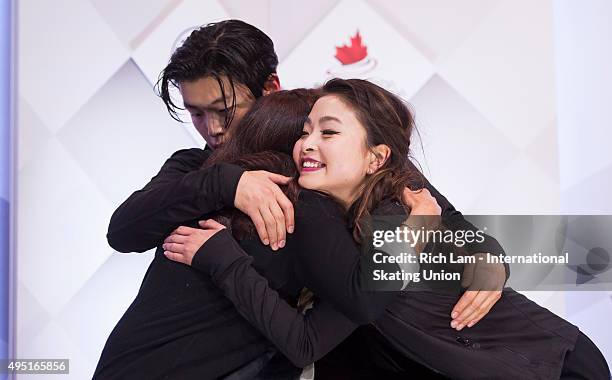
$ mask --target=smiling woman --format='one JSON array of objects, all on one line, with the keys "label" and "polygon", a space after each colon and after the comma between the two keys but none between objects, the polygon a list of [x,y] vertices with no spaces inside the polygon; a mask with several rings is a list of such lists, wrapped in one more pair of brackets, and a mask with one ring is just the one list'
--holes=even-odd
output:
[{"label": "smiling woman", "polygon": [[[405,189],[417,175],[408,165],[409,142],[413,121],[411,113],[400,99],[374,84],[364,81],[334,79],[321,88],[323,96],[315,103],[293,152],[296,165],[300,168],[300,185],[316,192],[303,190],[296,206],[296,231],[288,241],[284,254],[297,262],[286,267],[286,283],[297,280],[297,287],[306,287],[319,297],[305,315],[290,305],[270,286],[265,274],[251,267],[252,261],[223,226],[211,220],[199,225],[203,228],[176,230],[167,240],[164,253],[169,259],[190,265],[211,277],[213,281],[235,305],[238,311],[269,339],[297,366],[303,366],[319,359],[340,342],[360,324],[371,326],[357,330],[366,335],[366,340],[379,342],[376,347],[366,343],[358,347],[357,351],[379,350],[370,356],[381,359],[376,364],[407,377],[411,375],[410,358],[450,378],[473,379],[513,378],[530,379],[572,378],[575,371],[587,374],[584,378],[609,379],[609,371],[601,353],[576,327],[508,287],[481,307],[487,311],[467,309],[479,316],[467,326],[469,330],[462,332],[464,321],[454,327],[449,314],[454,305],[463,295],[458,273],[423,271],[423,280],[430,282],[448,280],[447,287],[441,291],[433,287],[412,287],[410,291],[394,292],[371,290],[400,290],[406,278],[397,266],[386,267],[384,272],[390,274],[385,287],[371,288],[367,261],[372,249],[364,244],[361,251],[354,244],[367,229],[366,218],[371,215],[405,215],[405,209],[396,201],[427,192]],[[425,214],[417,202],[408,202],[411,215],[440,215],[440,207],[428,207]],[[491,279],[504,281],[503,266],[497,265]],[[332,198],[345,207],[340,214],[328,203]],[[256,242],[250,248],[267,248]],[[433,202],[427,197],[423,197],[425,205]],[[320,197],[320,191],[330,196]]]},{"label": "smiling woman", "polygon": [[294,146],[293,157],[300,170],[299,184],[306,188],[330,194],[347,209],[352,206],[355,210],[355,236],[358,240],[362,231],[362,223],[369,215],[368,208],[385,198],[399,197],[408,182],[417,188],[423,188],[424,179],[418,171],[412,168],[409,160],[411,135],[415,127],[414,118],[407,105],[387,91],[366,81],[332,79],[322,89],[322,96],[315,104],[305,123],[302,136]]}]

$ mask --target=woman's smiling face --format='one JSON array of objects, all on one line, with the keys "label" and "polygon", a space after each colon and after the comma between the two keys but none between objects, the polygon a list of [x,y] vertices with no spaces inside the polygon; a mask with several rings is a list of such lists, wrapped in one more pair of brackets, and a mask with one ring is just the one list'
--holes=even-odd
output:
[{"label": "woman's smiling face", "polygon": [[332,196],[346,207],[350,206],[358,193],[364,181],[369,167],[369,152],[366,141],[366,130],[357,118],[355,112],[340,98],[334,95],[326,95],[317,100],[312,109],[307,120],[304,125],[302,137],[295,143],[293,151],[293,159],[300,172],[299,185],[304,188],[321,191]]}]

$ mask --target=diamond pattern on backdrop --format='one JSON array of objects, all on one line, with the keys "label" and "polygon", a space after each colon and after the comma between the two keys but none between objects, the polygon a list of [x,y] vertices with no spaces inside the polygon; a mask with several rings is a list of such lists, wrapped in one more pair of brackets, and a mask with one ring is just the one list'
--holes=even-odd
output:
[{"label": "diamond pattern on backdrop", "polygon": [[567,319],[578,326],[602,351],[609,365],[610,361],[610,355],[606,350],[612,340],[612,329],[605,325],[602,325],[602,321],[609,321],[610,310],[610,306],[612,298],[612,292],[606,291],[598,291],[594,292],[586,291],[570,292],[566,293],[567,312]]},{"label": "diamond pattern on backdrop", "polygon": [[526,147],[524,151],[530,156],[534,164],[539,166],[551,179],[558,183],[559,183],[559,164],[558,141],[558,133],[555,121],[551,121],[547,127],[541,130],[541,133],[532,140],[531,144]]},{"label": "diamond pattern on backdrop", "polygon": [[470,35],[477,26],[487,18],[488,14],[501,2],[497,0],[464,0],[460,1],[434,0],[423,1],[419,0],[367,0],[371,7],[384,17],[387,22],[393,26],[425,56],[432,62],[441,60]]},{"label": "diamond pattern on backdrop", "polygon": [[[219,3],[227,12],[233,18],[239,19],[252,25],[257,25],[260,30],[269,35],[270,33],[270,15],[272,7],[278,5],[276,4],[272,5],[272,0],[259,0],[255,2],[250,2],[245,4],[245,2],[241,0],[218,0]],[[293,5],[298,2],[289,2]]]},{"label": "diamond pattern on backdrop", "polygon": [[95,364],[90,368],[86,368],[82,378],[91,377],[106,341],[113,328],[132,302],[137,293],[147,268],[154,256],[153,252],[139,254],[113,254],[107,259],[66,305],[55,319],[56,323],[63,328],[70,337],[83,351],[89,362]]},{"label": "diamond pattern on backdrop", "polygon": [[151,25],[155,26],[161,22],[163,22],[163,18],[175,8],[182,0],[132,0],[128,2],[120,0],[90,0],[96,9],[121,41],[128,47],[135,48],[142,39],[146,37],[147,31]]},{"label": "diamond pattern on backdrop", "polygon": [[535,215],[558,214],[560,209],[560,195],[558,182],[552,179],[536,165],[528,155],[521,153],[507,165],[496,169],[487,184],[480,189],[481,195],[470,205],[466,209],[473,214],[508,215],[512,214]]},{"label": "diamond pattern on backdrop", "polygon": [[[552,51],[552,2],[466,0],[459,5],[452,1],[355,1],[317,0],[313,2],[161,0],[122,3],[97,0],[49,2],[19,1],[19,92],[17,308],[17,357],[70,357],[72,379],[90,378],[107,335],[135,296],[152,254],[129,256],[114,254],[104,238],[110,214],[126,196],[144,185],[174,149],[203,144],[190,123],[180,125],[171,120],[152,89],[173,48],[195,26],[222,19],[243,17],[271,35],[279,55],[281,82],[285,88],[320,83],[333,75],[370,77],[413,102],[425,148],[426,160],[419,158],[432,182],[463,212],[498,214],[524,212],[557,213],[559,198],[556,133]],[[586,182],[567,189],[566,197],[586,196],[583,185],[590,189],[608,188],[612,172],[607,161],[582,170]],[[368,54],[364,62],[344,68],[336,58],[336,47],[350,44],[358,29]],[[566,311],[564,294],[538,292],[529,296],[563,316]],[[600,300],[587,310],[605,314],[611,307]],[[576,316],[575,322],[597,327],[599,322]],[[602,205],[593,204],[593,210],[602,210]]]},{"label": "diamond pattern on backdrop", "polygon": [[[56,376],[61,379],[74,380],[80,380],[92,378],[93,370],[87,372],[83,369],[89,369],[94,368],[96,363],[92,363],[84,353],[82,348],[75,342],[71,338],[62,327],[58,325],[55,321],[51,320],[45,326],[33,341],[20,341],[16,356],[20,358],[46,358],[69,359],[69,374]],[[30,375],[17,375],[18,380],[38,380],[42,378],[40,374],[34,374]],[[45,375],[49,378],[53,378],[51,375]],[[92,331],[95,327],[96,326],[92,326]]]},{"label": "diamond pattern on backdrop", "polygon": [[[552,24],[552,5],[550,1],[529,2],[503,1],[469,36],[466,40],[441,62],[437,63],[438,73],[482,113],[491,123],[517,146],[525,147],[554,119],[555,105]],[[521,19],[521,25],[529,25],[529,28],[519,26],[516,21]]]},{"label": "diamond pattern on backdrop", "polygon": [[[421,141],[414,135],[413,140],[421,142],[426,157],[422,157],[422,150],[418,145],[412,150],[418,156],[418,162],[431,172],[425,171],[429,180],[460,210],[465,213],[473,213],[477,211],[468,207],[483,195],[483,189],[496,175],[499,170],[509,164],[520,151],[501,133],[453,88],[436,74],[411,100]],[[486,141],[486,144],[476,144],[475,141]],[[511,202],[507,207],[511,208],[515,204]]]},{"label": "diamond pattern on backdrop", "polygon": [[15,325],[15,334],[17,337],[18,346],[23,353],[21,344],[28,342],[32,342],[45,326],[52,318],[45,308],[20,281],[18,281],[16,295],[21,310],[26,312],[18,312]]},{"label": "diamond pattern on backdrop", "polygon": [[53,135],[53,132],[49,130],[47,126],[42,122],[40,118],[23,97],[18,100],[18,112],[17,117],[19,121],[19,128],[17,148],[17,156],[18,170],[21,170],[31,159],[35,159],[38,153]]},{"label": "diamond pattern on backdrop", "polygon": [[[270,10],[270,36],[272,37],[279,60],[283,61],[319,23],[339,2],[339,0],[326,0],[294,1],[272,0]],[[286,87],[282,78],[280,84]]]},{"label": "diamond pattern on backdrop", "polygon": [[[608,163],[608,165],[587,177],[577,181],[575,185],[562,190],[562,197],[568,201],[564,202],[566,210],[563,212],[570,213],[595,214],[605,214],[612,215],[612,202],[602,202],[602,194],[607,194],[608,198],[612,187],[612,164]],[[570,206],[575,202],[571,202],[572,199],[579,199],[583,200],[579,203],[579,208],[575,209]]]},{"label": "diamond pattern on backdrop", "polygon": [[72,0],[50,1],[37,1],[27,0],[18,3],[18,60],[19,64],[18,77],[19,92],[49,129],[57,132],[67,120],[73,115],[128,58],[128,50],[101,18],[95,9],[88,1]]},{"label": "diamond pattern on backdrop", "polygon": [[188,131],[191,125],[177,123],[169,117],[161,99],[155,96],[151,85],[138,69],[132,60],[128,60],[108,81],[79,111],[58,134],[58,138],[74,159],[113,205],[118,205],[134,191],[141,188],[157,173],[167,157],[177,150],[195,145]]},{"label": "diamond pattern on backdrop", "polygon": [[164,19],[138,48],[133,53],[133,59],[143,72],[149,82],[153,84],[157,82],[160,72],[167,64],[171,54],[184,38],[186,38],[192,30],[200,26],[208,23],[225,19],[231,18],[229,14],[215,1],[184,0]]},{"label": "diamond pattern on backdrop", "polygon": [[90,277],[113,251],[108,247],[105,237],[108,221],[114,207],[97,188],[90,178],[88,173],[81,168],[75,160],[56,139],[51,139],[44,148],[38,152],[37,159],[30,162],[20,171],[18,179],[19,194],[17,200],[19,211],[17,222],[17,240],[19,253],[17,257],[17,276],[19,280],[51,315],[56,315],[64,305]]}]

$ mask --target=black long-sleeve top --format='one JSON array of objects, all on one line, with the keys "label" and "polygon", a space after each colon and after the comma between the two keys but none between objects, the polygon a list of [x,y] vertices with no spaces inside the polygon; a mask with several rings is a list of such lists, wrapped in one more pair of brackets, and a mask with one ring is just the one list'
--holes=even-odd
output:
[{"label": "black long-sleeve top", "polygon": [[[111,334],[102,355],[96,373],[101,379],[112,373],[119,377],[134,373],[149,373],[151,378],[160,377],[171,369],[187,378],[189,374],[213,378],[233,370],[264,352],[268,345],[267,341],[241,317],[208,277],[180,264],[168,262],[159,246],[145,277],[138,296]],[[168,234],[179,225],[193,225],[199,219],[223,208],[233,206],[236,188],[243,170],[233,165],[219,164],[203,170],[202,165],[209,155],[209,151],[197,149],[178,151],[166,162],[158,174],[142,189],[131,195],[113,214],[107,235],[110,246],[121,252],[136,251],[141,252],[160,245]],[[308,224],[296,220],[296,227],[303,230],[287,237],[287,247],[274,254],[256,239],[241,242],[242,248],[254,256],[253,268],[268,278],[273,288],[289,299],[304,285],[310,287],[322,300],[314,311],[300,318],[310,329],[288,329],[286,333],[312,337],[313,330],[319,338],[301,358],[293,357],[298,364],[310,363],[320,357],[351,331],[357,323],[365,323],[375,318],[395,294],[384,295],[378,294],[370,299],[359,292],[358,281],[346,288],[347,282],[358,278],[353,272],[351,279],[336,277],[332,279],[333,283],[312,283],[307,279],[295,277],[287,281],[288,265],[294,266],[301,255],[291,254],[290,242],[304,234],[308,235]],[[428,183],[428,188],[437,199],[445,214],[461,223],[465,222],[460,214]],[[332,201],[327,199],[326,212],[338,212]],[[347,239],[355,253],[358,249],[345,229]],[[190,348],[198,347],[196,356],[185,355]],[[494,242],[490,251],[495,253],[501,248]],[[336,308],[351,316],[352,321],[336,310]],[[344,251],[343,245],[338,245],[336,250]],[[320,324],[324,319],[332,324]],[[339,295],[326,293],[340,291]],[[354,262],[352,269],[359,269]]]},{"label": "black long-sleeve top", "polygon": [[[189,266],[171,261],[163,255],[163,250],[158,249],[135,299],[113,330],[106,343],[94,375],[96,379],[162,378],[201,379],[217,378],[232,372],[266,352],[271,346],[270,342],[242,317],[210,277]],[[286,313],[294,310],[292,306],[303,286],[303,280],[292,275],[300,264],[295,260],[308,256],[307,247],[299,247],[300,241],[310,240],[311,225],[304,220],[304,214],[313,208],[307,205],[317,198],[306,198],[297,205],[296,225],[301,229],[288,237],[287,244],[288,252],[277,253],[261,243],[256,236],[242,240],[239,244],[233,239],[222,242],[220,249],[235,252],[249,251],[248,268],[265,276],[266,289],[274,289],[277,300],[284,300],[279,306],[286,308]],[[317,310],[304,314],[294,312],[292,321],[286,321],[288,339],[311,343],[310,347],[304,347],[304,361],[295,363],[304,366],[323,356],[349,335],[357,326],[328,302],[317,304]],[[227,266],[236,265],[235,256],[228,256],[232,261],[227,263],[221,254],[213,278],[222,278]],[[338,207],[332,202],[319,206],[318,200],[314,205],[319,211]],[[364,312],[370,311],[364,300],[362,305]],[[345,289],[334,284],[333,289]],[[298,323],[305,328],[294,328]],[[326,288],[327,284],[321,284],[321,289]],[[355,244],[351,242],[351,247],[356,250]]]},{"label": "black long-sleeve top", "polygon": [[[303,191],[296,206],[296,233],[288,239],[286,256],[290,264],[285,267],[287,280],[309,288],[320,297],[304,316],[285,301],[268,284],[267,278],[251,266],[253,259],[242,250],[227,230],[221,230],[208,240],[193,257],[192,266],[210,276],[213,281],[234,304],[241,315],[256,327],[297,366],[304,366],[317,360],[342,341],[345,335],[359,324],[372,323],[380,345],[376,348],[391,355],[398,353],[453,378],[498,378],[551,379],[558,378],[565,353],[573,348],[576,339],[577,328],[510,289],[505,289],[502,297],[488,315],[473,328],[458,332],[450,328],[450,312],[462,292],[408,291],[364,291],[361,261],[370,255],[362,256],[340,211],[330,199],[313,192]],[[395,214],[403,213],[401,204],[386,202],[377,212]],[[254,241],[250,249],[256,252],[261,243]],[[347,316],[350,322],[337,313],[334,308]],[[403,287],[399,282],[394,289]]]},{"label": "black long-sleeve top", "polygon": [[[174,228],[197,220],[207,213],[220,210],[224,207],[233,207],[237,184],[244,170],[236,166],[222,163],[205,169],[201,168],[212,152],[208,149],[191,148],[175,152],[164,164],[157,175],[142,189],[135,192],[115,210],[110,221],[107,234],[109,245],[119,252],[142,252],[159,246]],[[438,190],[425,179],[423,184],[437,201],[442,211],[441,215],[447,223],[457,229],[477,230]],[[503,249],[494,238],[487,236],[482,244],[474,244],[467,247],[468,253],[487,252],[498,255],[504,255]],[[410,170],[418,170],[412,163]]]}]

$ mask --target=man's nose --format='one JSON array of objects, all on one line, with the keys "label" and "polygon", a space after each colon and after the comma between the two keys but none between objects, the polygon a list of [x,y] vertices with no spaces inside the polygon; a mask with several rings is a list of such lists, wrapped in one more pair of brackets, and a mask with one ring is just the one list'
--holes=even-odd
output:
[{"label": "man's nose", "polygon": [[225,132],[224,125],[222,125],[221,121],[220,121],[215,118],[211,118],[209,117],[206,124],[208,135],[213,138],[217,138],[221,137],[224,133]]}]

